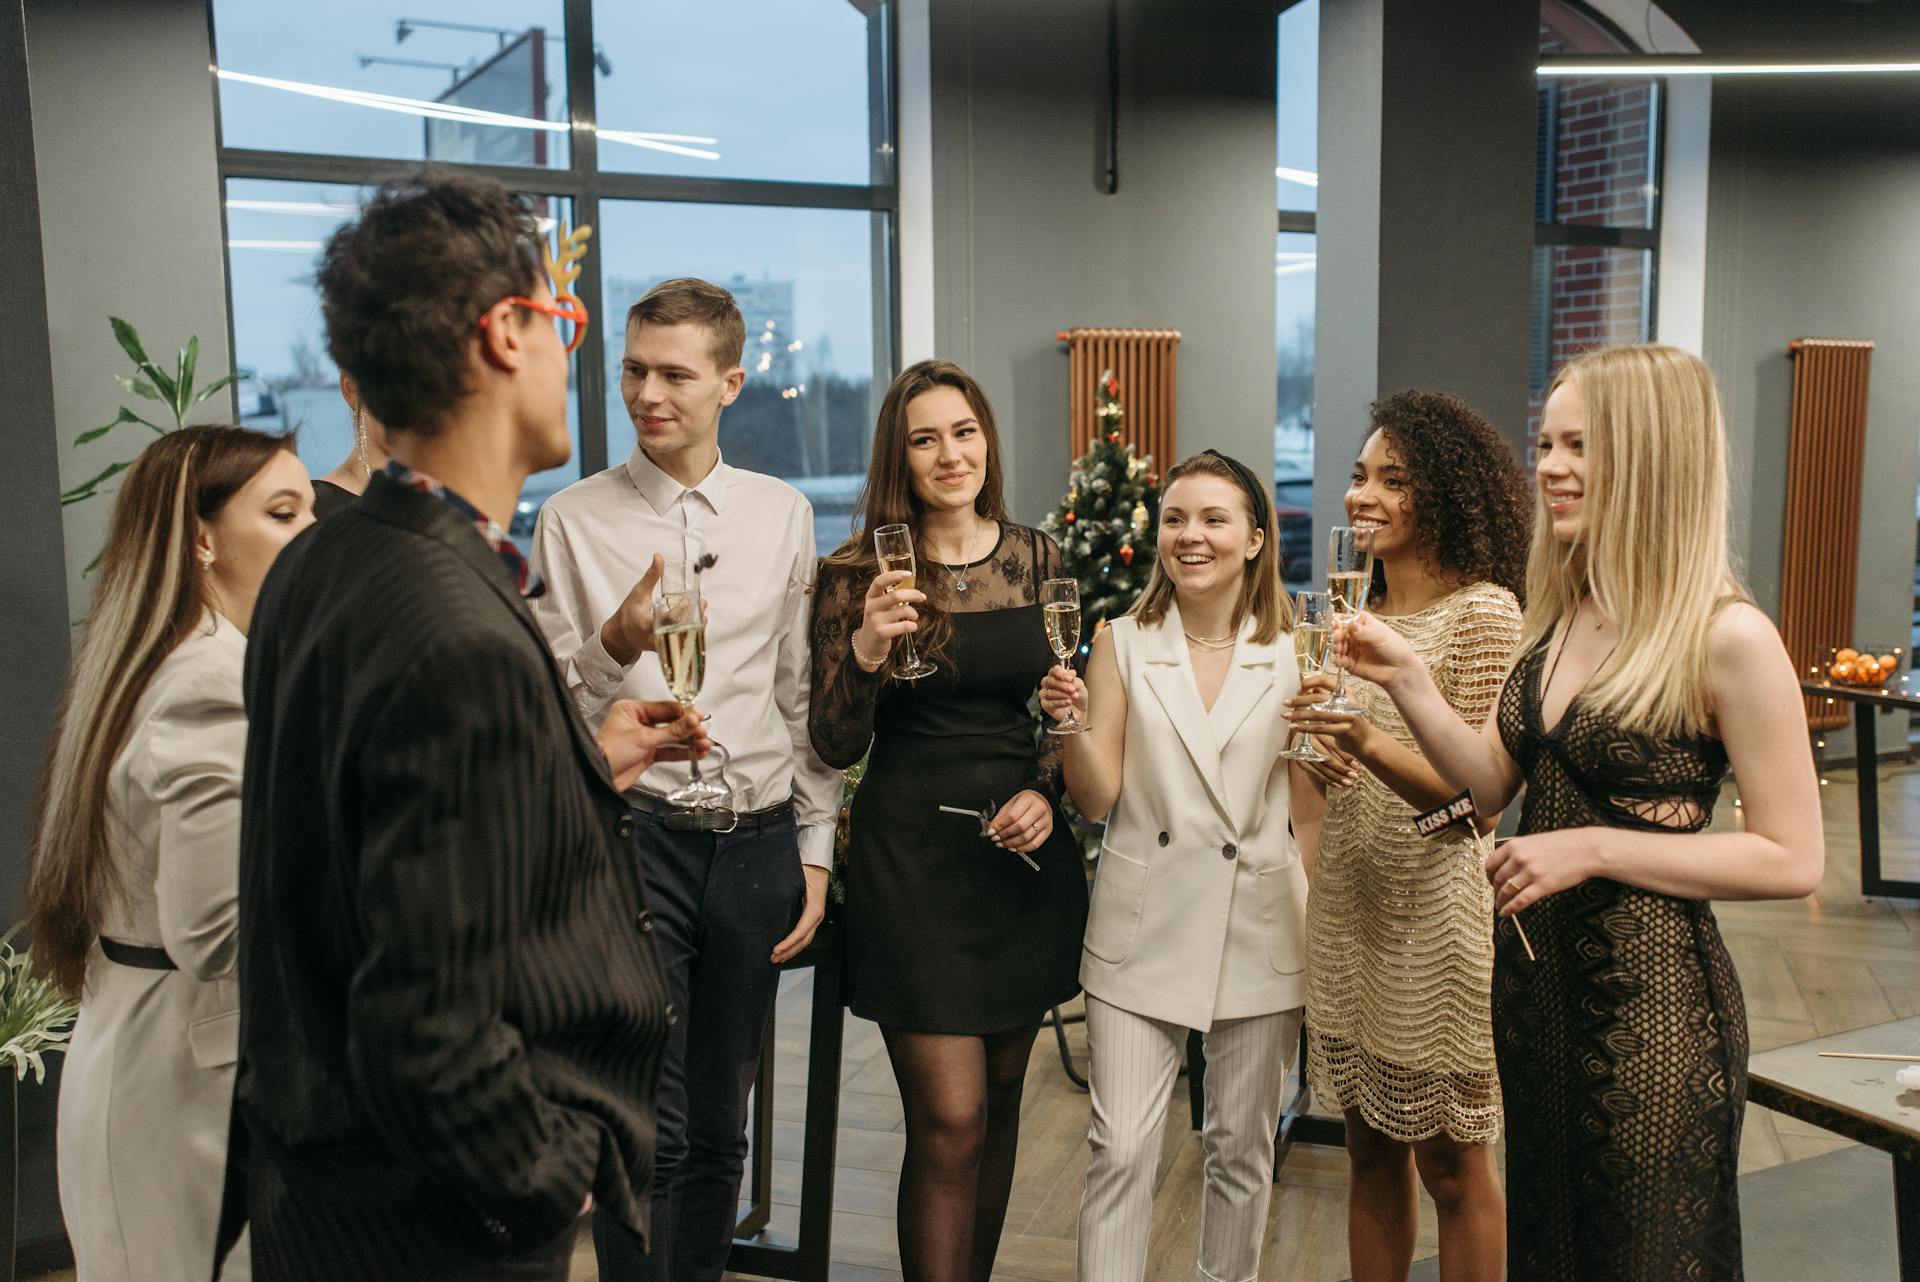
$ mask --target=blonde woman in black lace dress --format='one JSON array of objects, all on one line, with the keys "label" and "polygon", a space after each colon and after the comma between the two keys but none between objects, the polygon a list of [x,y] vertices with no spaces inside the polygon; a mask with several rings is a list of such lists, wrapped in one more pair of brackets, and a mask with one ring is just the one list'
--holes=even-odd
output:
[{"label": "blonde woman in black lace dress", "polygon": [[[1714,379],[1700,359],[1668,346],[1598,350],[1571,363],[1553,383],[1538,438],[1538,497],[1520,656],[1485,732],[1475,732],[1446,706],[1430,676],[1397,631],[1364,614],[1339,637],[1348,670],[1385,688],[1443,779],[1471,790],[1482,813],[1499,810],[1527,785],[1519,836],[1487,859],[1497,914],[1492,1024],[1507,1116],[1509,1278],[1514,1282],[1736,1280],[1743,1277],[1736,1172],[1746,1089],[1747,1035],[1740,987],[1709,901],[1801,897],[1815,889],[1825,868],[1820,803],[1796,678],[1773,624],[1751,604],[1729,569],[1726,442]],[[1742,784],[1744,830],[1707,833],[1719,789],[1730,767]],[[1531,959],[1512,923],[1523,912]]]},{"label": "blonde woman in black lace dress", "polygon": [[[1032,1043],[1044,1012],[1074,996],[1088,903],[1083,857],[1059,815],[1058,739],[1042,739],[1028,701],[1054,661],[1046,640],[1038,584],[1062,574],[1060,553],[1047,535],[1008,520],[1002,496],[1000,455],[991,409],[977,382],[953,364],[926,360],[901,373],[883,401],[853,539],[823,563],[816,588],[810,732],[816,751],[830,766],[847,767],[872,748],[850,815],[846,915],[849,1003],[855,1014],[879,1022],[902,1095],[907,1142],[897,1198],[901,1269],[908,1282],[988,1282],[1012,1184],[1022,1088]],[[897,522],[915,531],[918,578],[910,589],[901,571],[879,572],[871,531]],[[916,681],[894,679],[899,639],[908,636],[937,671]],[[986,809],[989,825],[939,808]]]}]

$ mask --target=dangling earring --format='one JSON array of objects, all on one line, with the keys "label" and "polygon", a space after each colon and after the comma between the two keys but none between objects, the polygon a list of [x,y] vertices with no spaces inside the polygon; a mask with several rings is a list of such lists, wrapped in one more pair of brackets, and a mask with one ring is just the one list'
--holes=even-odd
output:
[{"label": "dangling earring", "polygon": [[203,573],[210,572],[214,565],[214,556],[209,552],[202,554],[200,568]]},{"label": "dangling earring", "polygon": [[353,427],[358,457],[362,464],[366,480],[370,482],[371,474],[371,465],[368,439],[364,424],[364,413],[362,407],[356,403],[353,408]]}]

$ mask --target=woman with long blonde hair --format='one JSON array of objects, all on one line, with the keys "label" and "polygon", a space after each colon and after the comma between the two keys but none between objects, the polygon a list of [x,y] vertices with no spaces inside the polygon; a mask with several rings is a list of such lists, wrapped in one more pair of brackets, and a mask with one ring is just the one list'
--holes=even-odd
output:
[{"label": "woman with long blonde hair", "polygon": [[[241,773],[247,729],[241,686],[247,631],[262,581],[279,550],[312,520],[313,492],[290,440],[235,427],[188,427],[153,441],[128,471],[115,501],[98,586],[55,729],[41,791],[28,868],[29,927],[36,961],[80,1009],[61,1080],[57,1146],[61,1202],[80,1277],[87,1282],[201,1282],[211,1265],[223,1182],[237,1043],[236,925]],[[249,1276],[244,1247],[229,1258],[224,1277]]]},{"label": "woman with long blonde hair", "polygon": [[[1825,865],[1820,805],[1797,680],[1775,629],[1738,584],[1729,560],[1726,440],[1714,378],[1697,356],[1651,344],[1595,351],[1567,365],[1551,387],[1538,436],[1537,504],[1519,656],[1484,732],[1474,731],[1445,705],[1431,676],[1396,631],[1364,614],[1339,637],[1345,667],[1385,688],[1443,780],[1470,791],[1482,815],[1500,810],[1526,785],[1520,833],[1486,860],[1497,908],[1492,1023],[1506,1113],[1509,1277],[1518,1282],[1740,1278],[1742,1270],[1736,1175],[1746,1088],[1747,1034],[1739,984],[1709,901],[1802,897],[1817,887]],[[1729,767],[1742,784],[1742,830],[1706,832]],[[1514,923],[1522,910],[1531,956]]]},{"label": "woman with long blonde hair", "polygon": [[[901,1269],[908,1282],[988,1282],[999,1242],[1014,1169],[1021,1095],[1032,1043],[1045,1012],[1077,994],[1076,969],[1087,904],[1084,860],[1058,814],[1058,741],[1042,741],[1028,702],[1051,664],[1039,585],[1062,573],[1060,551],[1046,534],[1011,522],[1004,505],[999,444],[992,409],[978,382],[952,363],[924,360],[895,379],[878,414],[868,481],[856,509],[856,535],[821,565],[814,605],[810,737],[821,760],[844,769],[868,753],[868,766],[850,810],[845,914],[850,1008],[881,1026],[905,1110],[906,1149],[897,1195]],[[918,575],[879,565],[872,532],[891,523],[908,527]],[[902,638],[910,638],[934,673],[901,680]]]},{"label": "woman with long blonde hair", "polygon": [[1205,450],[1168,470],[1150,582],[1126,618],[1115,620],[1096,637],[1085,681],[1063,666],[1049,671],[1039,701],[1051,717],[1072,711],[1092,728],[1069,739],[1064,760],[1068,790],[1083,815],[1106,826],[1082,957],[1092,1094],[1091,1156],[1079,1221],[1077,1275],[1084,1282],[1138,1282],[1144,1275],[1168,1102],[1190,1028],[1202,1032],[1208,1060],[1197,1277],[1239,1282],[1259,1275],[1284,1084],[1298,1047],[1305,994],[1305,875],[1320,817],[1319,794],[1282,756],[1289,736],[1281,711],[1300,687],[1268,483],[1233,458]]}]

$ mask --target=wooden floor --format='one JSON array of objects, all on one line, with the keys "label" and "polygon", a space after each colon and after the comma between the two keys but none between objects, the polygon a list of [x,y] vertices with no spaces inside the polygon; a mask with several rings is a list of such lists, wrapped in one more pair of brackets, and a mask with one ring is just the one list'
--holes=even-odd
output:
[{"label": "wooden floor", "polygon": [[[1754,1051],[1920,1013],[1920,902],[1860,899],[1854,772],[1840,769],[1822,776],[1829,867],[1820,891],[1804,902],[1721,904],[1716,909],[1744,986]],[[903,1142],[901,1106],[876,1027],[850,1019],[845,1037],[831,1276],[840,1282],[889,1282],[900,1278],[893,1213]],[[995,1279],[1055,1282],[1073,1278],[1075,1222],[1086,1161],[1087,1098],[1063,1076],[1051,1035],[1042,1033],[1029,1063],[1019,1162]],[[1347,1277],[1344,1152],[1295,1146],[1273,1199],[1261,1277],[1316,1282]],[[1157,1282],[1192,1279],[1201,1181],[1199,1138],[1188,1129],[1184,1077],[1170,1102],[1147,1277]],[[776,1069],[775,1208],[772,1230],[790,1235],[797,1222],[809,977],[789,975],[780,999]],[[1920,879],[1920,769],[1882,766],[1883,867],[1888,876]],[[1742,1149],[1742,1172],[1826,1153],[1848,1143],[1802,1123],[1750,1106]],[[1423,1198],[1419,1257],[1435,1251],[1431,1206]],[[571,1277],[578,1282],[597,1278],[590,1246],[583,1243]],[[1717,813],[1716,828],[1739,823],[1731,791]],[[1084,1066],[1084,1029],[1070,1028],[1071,1045]]]}]

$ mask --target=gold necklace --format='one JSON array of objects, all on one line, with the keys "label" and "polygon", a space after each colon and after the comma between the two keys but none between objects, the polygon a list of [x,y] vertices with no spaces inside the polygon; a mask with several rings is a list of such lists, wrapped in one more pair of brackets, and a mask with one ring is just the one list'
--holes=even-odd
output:
[{"label": "gold necklace", "polygon": [[1190,633],[1183,630],[1183,635],[1192,644],[1206,650],[1220,650],[1227,649],[1237,642],[1237,633],[1214,638],[1207,638],[1197,637]]}]

